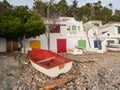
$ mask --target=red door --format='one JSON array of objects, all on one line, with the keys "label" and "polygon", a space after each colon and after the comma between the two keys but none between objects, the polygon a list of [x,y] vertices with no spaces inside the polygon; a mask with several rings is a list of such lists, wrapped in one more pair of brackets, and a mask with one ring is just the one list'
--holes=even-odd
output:
[{"label": "red door", "polygon": [[57,51],[58,53],[62,52],[66,52],[66,39],[57,39]]}]

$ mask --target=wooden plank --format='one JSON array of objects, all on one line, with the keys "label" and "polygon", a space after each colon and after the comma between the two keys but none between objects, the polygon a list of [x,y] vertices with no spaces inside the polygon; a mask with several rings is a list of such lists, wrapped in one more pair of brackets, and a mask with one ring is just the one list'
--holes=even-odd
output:
[{"label": "wooden plank", "polygon": [[47,58],[39,61],[36,63],[39,63],[51,60],[55,58],[54,56],[49,58]]},{"label": "wooden plank", "polygon": [[42,90],[51,90],[59,86],[61,86],[71,81],[73,81],[77,78],[71,75],[65,75],[65,76],[61,78],[56,80],[48,81],[45,83],[44,84]]}]

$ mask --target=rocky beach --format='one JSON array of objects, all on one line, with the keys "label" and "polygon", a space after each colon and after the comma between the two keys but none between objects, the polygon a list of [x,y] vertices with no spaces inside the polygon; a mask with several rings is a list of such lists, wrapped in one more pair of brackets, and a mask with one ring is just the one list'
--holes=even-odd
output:
[{"label": "rocky beach", "polygon": [[71,69],[69,72],[62,74],[57,77],[53,78],[51,78],[40,72],[35,69],[34,68],[29,61],[27,55],[26,55],[16,52],[12,53],[0,53],[0,90],[120,90],[120,52],[111,52],[99,53],[95,53],[87,52],[81,55],[75,55],[63,53],[58,53],[61,55],[74,61]]}]

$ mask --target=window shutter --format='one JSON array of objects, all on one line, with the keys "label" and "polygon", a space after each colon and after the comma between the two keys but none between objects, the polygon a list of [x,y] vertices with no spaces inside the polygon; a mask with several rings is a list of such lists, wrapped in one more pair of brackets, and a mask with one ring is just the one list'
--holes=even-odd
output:
[{"label": "window shutter", "polygon": [[80,26],[78,26],[78,31],[80,31]]},{"label": "window shutter", "polygon": [[120,34],[120,26],[118,26],[118,34]]},{"label": "window shutter", "polygon": [[76,26],[74,25],[72,25],[72,30],[76,30]]}]

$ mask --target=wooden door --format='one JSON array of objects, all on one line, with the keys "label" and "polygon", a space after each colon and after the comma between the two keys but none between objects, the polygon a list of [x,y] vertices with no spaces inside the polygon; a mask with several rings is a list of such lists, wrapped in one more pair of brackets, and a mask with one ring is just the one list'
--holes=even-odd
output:
[{"label": "wooden door", "polygon": [[66,52],[66,39],[57,39],[57,51],[58,53],[65,52]]},{"label": "wooden door", "polygon": [[0,38],[0,52],[6,52],[6,39],[4,38]]},{"label": "wooden door", "polygon": [[94,43],[94,48],[102,49],[101,42],[102,41],[95,40]]},{"label": "wooden door", "polygon": [[18,41],[19,40],[15,39],[8,38],[7,41],[6,45],[7,51],[8,52],[17,51],[18,49]]},{"label": "wooden door", "polygon": [[78,47],[82,48],[86,48],[86,40],[78,40]]},{"label": "wooden door", "polygon": [[30,47],[32,48],[36,48],[40,49],[41,45],[40,47],[40,40],[31,40],[30,43]]}]

